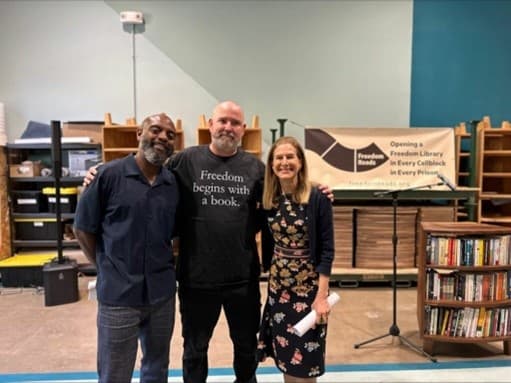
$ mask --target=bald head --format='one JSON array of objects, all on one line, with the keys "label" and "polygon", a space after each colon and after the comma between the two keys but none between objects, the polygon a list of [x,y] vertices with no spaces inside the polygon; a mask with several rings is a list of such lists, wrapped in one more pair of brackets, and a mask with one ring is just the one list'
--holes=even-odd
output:
[{"label": "bald head", "polygon": [[156,166],[161,166],[169,156],[173,153],[174,147],[174,142],[176,134],[176,129],[174,124],[170,117],[164,113],[158,113],[150,116],[144,119],[138,132],[139,144],[139,150],[140,158],[144,158],[148,162]]},{"label": "bald head", "polygon": [[244,121],[244,114],[241,106],[232,101],[223,101],[214,108],[212,117],[209,120],[209,127],[211,138],[210,150],[215,154],[222,157],[228,157],[235,154],[245,132],[246,125]]},{"label": "bald head", "polygon": [[226,114],[224,113],[236,114],[242,123],[244,123],[244,113],[242,107],[233,101],[226,100],[218,104],[217,104],[213,110],[212,119],[213,117],[214,120],[215,116]]},{"label": "bald head", "polygon": [[151,125],[160,126],[164,126],[169,128],[176,133],[176,129],[174,124],[172,120],[167,114],[163,113],[159,113],[147,117],[142,121],[141,127],[142,129],[146,129],[150,127]]}]

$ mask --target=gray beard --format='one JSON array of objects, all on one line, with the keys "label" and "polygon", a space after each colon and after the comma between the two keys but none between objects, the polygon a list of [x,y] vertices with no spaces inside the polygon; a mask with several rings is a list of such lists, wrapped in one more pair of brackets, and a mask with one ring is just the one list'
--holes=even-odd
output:
[{"label": "gray beard", "polygon": [[238,146],[239,146],[240,142],[234,140],[229,137],[225,136],[220,136],[218,137],[213,137],[212,140],[213,145],[220,151],[223,152],[232,152],[232,153],[236,152]]},{"label": "gray beard", "polygon": [[172,149],[168,151],[168,155],[162,154],[154,149],[149,141],[142,141],[141,140],[140,145],[143,151],[144,156],[147,161],[153,165],[157,166],[161,166],[167,159],[172,153]]},{"label": "gray beard", "polygon": [[158,166],[162,166],[166,159],[166,156],[165,158],[157,152],[151,147],[151,148],[144,149],[144,155],[147,161],[153,165]]}]

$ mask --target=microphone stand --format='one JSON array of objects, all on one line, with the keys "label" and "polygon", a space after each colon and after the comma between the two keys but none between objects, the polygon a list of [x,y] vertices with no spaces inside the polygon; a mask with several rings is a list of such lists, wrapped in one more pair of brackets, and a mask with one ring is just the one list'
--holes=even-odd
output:
[{"label": "microphone stand", "polygon": [[277,119],[278,124],[279,122],[280,128],[280,137],[284,136],[285,134],[285,124],[287,120],[288,119],[282,118]]},{"label": "microphone stand", "polygon": [[400,189],[374,192],[374,196],[381,197],[388,195],[392,196],[393,218],[393,232],[392,239],[393,261],[393,274],[392,278],[393,296],[393,321],[387,333],[353,345],[356,350],[361,346],[389,336],[397,337],[405,344],[434,363],[438,360],[416,345],[412,343],[407,339],[400,335],[400,330],[397,324],[397,246],[398,242],[397,229],[397,215],[398,197],[400,192],[426,189],[430,189],[435,186],[445,185],[444,181],[431,184]]}]

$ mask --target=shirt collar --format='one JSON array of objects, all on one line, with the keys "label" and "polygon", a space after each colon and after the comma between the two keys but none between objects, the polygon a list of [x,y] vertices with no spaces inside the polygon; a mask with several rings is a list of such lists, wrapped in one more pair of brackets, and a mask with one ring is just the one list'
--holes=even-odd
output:
[{"label": "shirt collar", "polygon": [[[145,179],[137,164],[136,163],[134,154],[130,154],[124,164],[124,173],[126,177],[131,177],[135,176],[141,179]],[[163,166],[162,166],[159,173],[153,186],[155,186],[162,183],[171,184],[173,183],[173,178],[171,172]]]}]

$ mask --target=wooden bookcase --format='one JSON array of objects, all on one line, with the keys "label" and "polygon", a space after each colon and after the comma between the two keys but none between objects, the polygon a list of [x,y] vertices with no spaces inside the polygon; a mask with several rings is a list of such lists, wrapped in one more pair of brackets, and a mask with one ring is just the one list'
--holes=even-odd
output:
[{"label": "wooden bookcase", "polygon": [[[114,159],[123,157],[131,153],[136,153],[138,146],[138,142],[136,133],[139,126],[133,118],[130,118],[126,120],[125,124],[116,124],[112,123],[111,114],[106,112],[103,130],[103,161],[107,162]],[[175,151],[176,153],[184,148],[184,138],[182,126],[182,121],[176,118],[175,123],[176,128]]]},{"label": "wooden bookcase", "polygon": [[479,163],[478,168],[480,169],[478,183],[480,190],[478,206],[478,218],[479,222],[511,225],[511,126],[509,122],[504,121],[500,128],[492,128],[489,117],[484,117],[478,127],[478,147],[480,148]]},{"label": "wooden bookcase", "polygon": [[457,186],[474,186],[470,184],[470,175],[472,170],[470,165],[470,161],[472,156],[471,150],[472,146],[472,135],[467,131],[465,123],[461,123],[455,127],[455,133],[456,171],[456,182]]},{"label": "wooden bookcase", "polygon": [[[257,116],[253,116],[252,125],[247,127],[241,143],[242,148],[247,152],[254,154],[257,158],[261,159],[262,155],[262,133],[259,124],[259,116],[255,115]],[[197,141],[199,145],[205,144],[209,144],[211,142],[211,138],[209,128],[204,114],[199,117],[199,124],[197,130]]]},{"label": "wooden bookcase", "polygon": [[471,222],[427,222],[421,224],[417,290],[417,312],[420,335],[423,339],[423,348],[426,353],[434,354],[434,342],[477,343],[503,341],[504,354],[511,355],[511,254],[510,249],[511,229],[501,226]]},{"label": "wooden bookcase", "polygon": [[[454,128],[455,134],[455,157],[456,185],[463,187],[475,187],[478,173],[477,170],[477,136],[473,125],[474,133],[468,131],[465,123],[463,122]],[[456,215],[456,220],[460,221],[464,221],[468,220],[468,214],[466,206],[458,201],[455,201]],[[478,201],[473,200],[474,206]],[[474,208],[475,213],[477,209]]]}]

